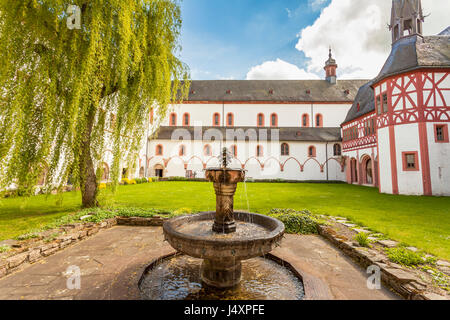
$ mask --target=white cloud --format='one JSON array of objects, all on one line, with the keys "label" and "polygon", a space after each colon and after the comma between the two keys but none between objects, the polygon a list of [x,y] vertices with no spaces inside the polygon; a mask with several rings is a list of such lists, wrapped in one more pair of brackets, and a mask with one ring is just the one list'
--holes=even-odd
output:
[{"label": "white cloud", "polygon": [[299,68],[295,65],[289,63],[280,59],[275,60],[277,61],[267,61],[260,65],[254,67],[248,72],[247,76],[247,80],[291,80],[314,79],[320,79],[316,74],[310,73],[304,70]]},{"label": "white cloud", "polygon": [[[334,57],[339,65],[338,74],[339,78],[372,78],[376,76],[383,65],[390,51],[391,35],[388,29],[388,23],[390,22],[391,0],[374,1],[370,0],[332,0],[328,7],[323,9],[319,18],[311,25],[301,31],[299,40],[296,48],[304,53],[306,57],[310,58],[307,71],[311,73],[322,74],[324,63],[327,58],[329,44],[333,47]],[[448,20],[447,16],[450,11],[450,2],[439,0],[422,0],[424,14],[432,13],[426,20],[424,26],[424,35],[437,34],[448,26]]]},{"label": "white cloud", "polygon": [[[318,19],[311,25],[300,31],[299,38],[296,48],[304,53],[309,60],[307,64],[307,70],[300,69],[296,66],[279,59],[275,61],[268,61],[258,66],[253,67],[247,75],[247,79],[321,79],[325,77],[323,68],[328,57],[328,49],[331,44],[333,51],[333,55],[338,64],[338,79],[370,79],[375,77],[381,69],[389,54],[391,47],[391,34],[389,28],[392,0],[331,0],[330,4],[323,9]],[[424,25],[424,35],[433,35],[437,34],[449,26],[448,17],[450,10],[450,1],[434,0],[422,0],[424,14],[429,15],[426,19]],[[310,8],[318,8],[326,2],[325,0],[309,0]]]},{"label": "white cloud", "polygon": [[308,5],[313,9],[311,10],[316,11],[320,10],[327,1],[328,0],[308,0]]}]

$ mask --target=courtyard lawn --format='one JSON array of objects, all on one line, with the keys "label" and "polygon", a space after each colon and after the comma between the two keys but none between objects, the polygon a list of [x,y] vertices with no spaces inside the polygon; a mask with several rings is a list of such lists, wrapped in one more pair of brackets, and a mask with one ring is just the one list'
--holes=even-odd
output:
[{"label": "courtyard lawn", "polygon": [[[373,230],[387,234],[390,238],[425,250],[440,257],[450,260],[450,198],[399,196],[379,194],[377,189],[343,184],[320,184],[249,183],[239,185],[235,198],[235,209],[247,210],[260,213],[266,213],[273,208],[307,209],[315,213],[346,217]],[[101,201],[106,205],[111,205],[146,208],[173,209],[188,208],[194,211],[215,211],[215,196],[212,184],[199,182],[159,182],[141,185],[121,186],[115,196],[108,196],[107,192],[102,192]],[[77,210],[80,202],[80,196],[74,192],[62,195],[63,205],[59,206],[54,202],[62,196],[40,196],[27,199],[20,198],[0,200],[0,240],[14,237],[27,232],[31,229],[42,227],[55,218]]]}]

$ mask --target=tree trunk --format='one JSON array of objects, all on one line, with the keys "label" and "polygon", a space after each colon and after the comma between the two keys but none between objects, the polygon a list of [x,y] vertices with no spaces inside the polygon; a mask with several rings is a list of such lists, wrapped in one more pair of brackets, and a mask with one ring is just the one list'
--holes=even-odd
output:
[{"label": "tree trunk", "polygon": [[98,206],[97,195],[97,181],[96,174],[91,154],[91,135],[93,127],[95,116],[95,109],[92,107],[88,115],[87,126],[82,143],[81,157],[80,162],[80,168],[81,178],[80,176],[82,199],[82,204],[84,208],[90,208]]}]

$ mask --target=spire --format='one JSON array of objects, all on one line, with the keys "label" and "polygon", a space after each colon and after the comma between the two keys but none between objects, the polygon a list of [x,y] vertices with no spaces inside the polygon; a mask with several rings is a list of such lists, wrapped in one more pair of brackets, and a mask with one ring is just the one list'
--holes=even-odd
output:
[{"label": "spire", "polygon": [[421,0],[393,0],[392,3],[391,22],[389,28],[392,33],[392,43],[394,43],[401,38],[407,36],[416,34],[421,35],[422,33],[422,25],[425,18],[422,11]]},{"label": "spire", "polygon": [[337,80],[336,74],[336,70],[338,67],[338,66],[335,59],[333,59],[332,54],[332,50],[330,45],[329,52],[329,59],[325,62],[325,66],[324,69],[326,72],[326,79],[329,83],[334,84],[336,84]]}]

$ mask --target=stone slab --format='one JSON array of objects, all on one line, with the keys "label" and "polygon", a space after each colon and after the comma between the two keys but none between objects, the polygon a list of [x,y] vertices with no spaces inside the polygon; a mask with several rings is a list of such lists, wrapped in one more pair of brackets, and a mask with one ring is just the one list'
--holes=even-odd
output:
[{"label": "stone slab", "polygon": [[392,248],[397,247],[398,243],[398,242],[390,240],[379,240],[378,243],[383,246],[388,248]]},{"label": "stone slab", "polygon": [[364,229],[360,229],[354,228],[356,229],[352,229],[358,233],[364,233],[368,234],[372,233],[368,230]]}]

